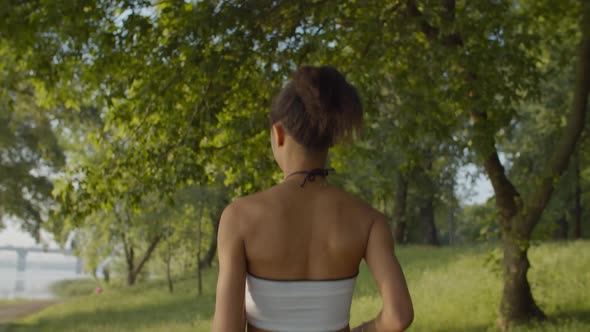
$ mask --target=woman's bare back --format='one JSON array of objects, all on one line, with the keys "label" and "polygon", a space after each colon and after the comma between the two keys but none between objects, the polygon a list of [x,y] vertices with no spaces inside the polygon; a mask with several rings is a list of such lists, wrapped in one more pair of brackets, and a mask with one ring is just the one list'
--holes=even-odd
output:
[{"label": "woman's bare back", "polygon": [[315,280],[338,279],[354,276],[357,272],[359,264],[364,255],[372,221],[373,209],[362,201],[332,185],[326,184],[324,179],[313,182],[307,182],[304,187],[300,187],[300,178],[294,178],[267,190],[243,199],[243,205],[248,211],[244,219],[246,223],[244,238],[248,272],[253,275],[269,279],[286,280]]}]

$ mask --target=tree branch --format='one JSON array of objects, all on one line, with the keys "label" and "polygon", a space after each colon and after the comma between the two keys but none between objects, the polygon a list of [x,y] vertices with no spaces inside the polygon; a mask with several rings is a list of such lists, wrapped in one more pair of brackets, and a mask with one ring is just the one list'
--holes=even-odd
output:
[{"label": "tree branch", "polygon": [[492,153],[484,160],[484,167],[493,187],[496,200],[496,205],[500,211],[502,224],[505,228],[509,227],[508,221],[517,214],[522,206],[520,195],[516,188],[506,175],[504,167],[499,159],[497,151],[494,146]]},{"label": "tree branch", "polygon": [[525,221],[523,230],[527,232],[531,232],[550,198],[558,179],[567,167],[570,157],[574,151],[578,141],[584,128],[590,89],[590,5],[586,1],[583,7],[583,17],[581,25],[582,37],[580,48],[578,67],[576,71],[576,77],[572,109],[568,116],[566,127],[563,130],[561,137],[550,158],[548,159],[541,175],[541,183],[533,195],[531,200],[527,201]]},{"label": "tree branch", "polygon": [[[443,46],[452,47],[458,47],[463,46],[463,41],[462,36],[458,33],[453,33],[446,35],[441,35],[440,28],[432,25],[423,17],[422,13],[417,6],[414,0],[408,0],[407,7],[407,12],[410,17],[421,18],[421,27],[422,31],[427,37],[430,40],[440,39]],[[455,0],[441,0],[444,10],[442,17],[446,23],[452,24],[455,18]]]},{"label": "tree branch", "polygon": [[[133,259],[132,255],[133,255],[132,251],[129,245],[125,234],[125,230],[121,231],[120,232],[121,238],[125,255],[126,262],[129,268],[132,269],[133,267]],[[123,224],[123,221],[121,217],[116,208],[113,211],[114,214],[116,219],[118,220],[121,225],[122,228]]]},{"label": "tree branch", "polygon": [[[402,1],[398,1],[398,2],[379,15],[377,25],[380,29],[384,28],[385,21],[388,16],[396,12],[402,6]],[[373,38],[369,38],[366,45],[361,52],[361,57],[365,59],[369,52],[371,47],[374,45],[376,40],[380,40],[384,37],[382,33],[372,35]]]},{"label": "tree branch", "polygon": [[[473,122],[473,127],[474,133],[472,137],[474,142],[473,146],[476,153],[484,159],[483,165],[492,185],[494,192],[496,201],[496,205],[500,213],[501,221],[501,225],[506,229],[510,228],[510,221],[518,212],[522,206],[522,201],[518,191],[507,175],[504,167],[500,161],[496,147],[495,132],[491,127],[485,111],[478,112],[477,110],[471,110],[470,114]],[[469,81],[476,80],[475,75],[471,73]]]},{"label": "tree branch", "polygon": [[157,246],[161,239],[161,235],[157,235],[152,241],[150,245],[146,251],[137,265],[137,266],[133,272],[136,275],[140,272],[144,265],[149,259],[151,255]]}]

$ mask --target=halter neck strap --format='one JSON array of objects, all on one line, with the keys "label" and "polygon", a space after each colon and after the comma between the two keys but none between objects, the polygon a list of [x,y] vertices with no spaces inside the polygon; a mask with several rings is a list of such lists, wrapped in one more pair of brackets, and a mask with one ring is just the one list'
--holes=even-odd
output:
[{"label": "halter neck strap", "polygon": [[292,176],[292,175],[299,174],[306,174],[306,175],[303,181],[300,186],[301,187],[303,188],[307,181],[314,182],[317,176],[326,177],[330,174],[328,173],[335,170],[332,168],[314,168],[316,169],[298,171],[291,173],[285,177],[285,180]]}]

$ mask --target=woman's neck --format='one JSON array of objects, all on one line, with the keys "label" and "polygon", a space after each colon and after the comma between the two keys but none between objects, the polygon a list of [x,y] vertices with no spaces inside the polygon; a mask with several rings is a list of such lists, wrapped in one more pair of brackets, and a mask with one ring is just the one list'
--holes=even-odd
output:
[{"label": "woman's neck", "polygon": [[287,176],[295,172],[309,170],[321,168],[325,168],[325,162],[302,162],[300,163],[288,163],[288,164],[283,170],[284,176]]},{"label": "woman's neck", "polygon": [[328,153],[328,148],[316,150],[312,149],[308,149],[297,143],[291,140],[287,140],[285,148],[283,162],[281,166],[284,176],[288,176],[288,175],[298,171],[310,170],[325,167]]},{"label": "woman's neck", "polygon": [[327,153],[306,153],[304,154],[292,155],[287,157],[284,164],[282,169],[284,176],[288,176],[288,175],[298,171],[309,170],[321,168],[324,168],[326,163],[326,157]]}]

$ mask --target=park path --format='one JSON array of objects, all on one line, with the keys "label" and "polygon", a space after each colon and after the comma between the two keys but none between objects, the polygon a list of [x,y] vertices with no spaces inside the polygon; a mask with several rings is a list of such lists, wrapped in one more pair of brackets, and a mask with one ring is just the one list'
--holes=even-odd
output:
[{"label": "park path", "polygon": [[30,301],[19,302],[11,304],[0,305],[0,332],[4,331],[10,322],[42,310],[47,307],[58,302],[57,300],[32,300]]}]

